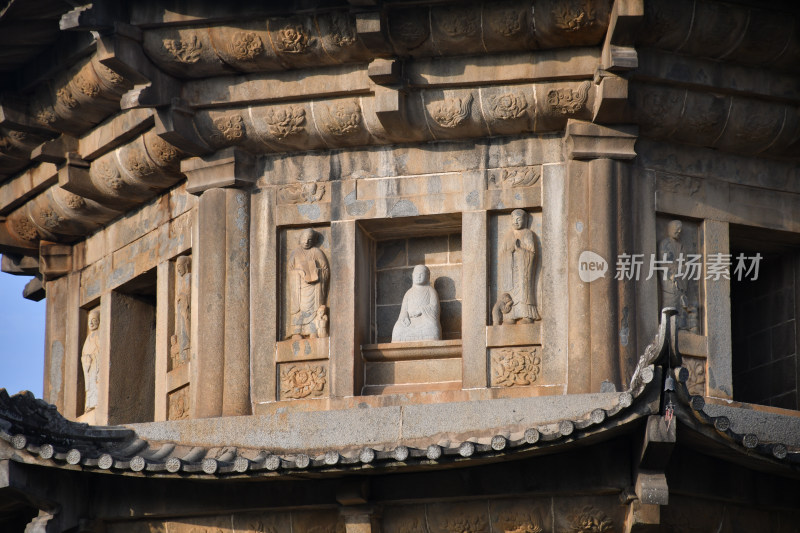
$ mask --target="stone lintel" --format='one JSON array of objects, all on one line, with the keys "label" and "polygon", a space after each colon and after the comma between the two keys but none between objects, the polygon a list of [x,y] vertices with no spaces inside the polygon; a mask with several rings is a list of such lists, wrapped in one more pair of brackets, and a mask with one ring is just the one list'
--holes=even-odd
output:
[{"label": "stone lintel", "polygon": [[638,127],[629,125],[623,126],[608,126],[575,120],[570,120],[567,125],[564,140],[567,159],[614,159],[629,160],[637,156],[634,147],[638,134]]},{"label": "stone lintel", "polygon": [[181,170],[187,177],[187,192],[197,195],[211,188],[238,187],[243,187],[255,182],[257,178],[255,174],[255,159],[251,154],[235,147],[230,147],[219,151],[209,156],[189,158],[181,162]]}]

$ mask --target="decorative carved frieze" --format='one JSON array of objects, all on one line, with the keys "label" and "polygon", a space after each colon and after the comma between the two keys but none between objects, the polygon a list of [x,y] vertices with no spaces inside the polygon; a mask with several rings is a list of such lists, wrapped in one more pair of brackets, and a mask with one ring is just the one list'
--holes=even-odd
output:
[{"label": "decorative carved frieze", "polygon": [[310,45],[313,44],[313,38],[310,38],[304,26],[298,24],[296,25],[288,25],[277,31],[277,34],[274,42],[278,51],[291,54],[301,54],[307,51]]},{"label": "decorative carved frieze", "polygon": [[168,420],[181,420],[189,418],[190,410],[190,398],[189,389],[190,385],[187,385],[173,392],[168,395]]},{"label": "decorative carved frieze", "polygon": [[526,115],[526,110],[528,107],[524,94],[520,92],[509,92],[491,98],[490,107],[492,111],[492,115],[495,119],[502,120],[511,120],[520,118]]},{"label": "decorative carved frieze", "polygon": [[500,515],[497,522],[497,526],[505,533],[541,533],[544,531],[541,519],[531,512],[517,511],[510,511]]},{"label": "decorative carved frieze", "polygon": [[438,125],[445,128],[455,128],[463,124],[469,118],[473,101],[473,97],[471,93],[464,97],[458,97],[448,98],[441,102],[436,103],[431,106],[431,116]]},{"label": "decorative carved frieze", "polygon": [[305,132],[306,112],[302,107],[292,105],[277,109],[271,110],[267,113],[266,118],[267,127],[269,134],[278,140],[283,140],[289,137],[301,134]]},{"label": "decorative carved frieze", "polygon": [[73,109],[78,108],[79,104],[68,87],[62,87],[56,90],[56,95],[57,101],[62,105],[69,109]]},{"label": "decorative carved frieze", "polygon": [[582,29],[597,23],[597,12],[594,5],[595,0],[563,0],[556,5],[553,10],[553,16],[556,22],[557,28],[571,32],[576,32]]},{"label": "decorative carved frieze", "polygon": [[505,189],[507,188],[524,187],[532,186],[538,182],[541,176],[542,170],[541,164],[532,166],[499,169],[490,175],[490,187]]},{"label": "decorative carved frieze", "polygon": [[328,378],[325,365],[321,364],[285,364],[280,366],[280,394],[282,399],[298,399],[323,396],[327,391]]},{"label": "decorative carved frieze", "polygon": [[690,395],[705,396],[706,373],[706,360],[702,358],[683,356],[682,360],[683,366],[687,368],[689,372],[689,376],[686,385]]},{"label": "decorative carved frieze", "polygon": [[464,39],[476,36],[480,27],[480,11],[473,6],[462,7],[454,5],[436,9],[436,25],[449,37],[455,39]]},{"label": "decorative carved frieze", "polygon": [[308,183],[300,183],[288,185],[280,188],[278,192],[278,201],[281,203],[291,204],[310,203],[318,202],[325,196],[326,190],[326,185],[314,182]]},{"label": "decorative carved frieze", "polygon": [[553,89],[548,92],[547,97],[547,105],[555,112],[564,115],[574,115],[585,106],[589,90],[591,86],[591,82],[585,81],[576,89]]},{"label": "decorative carved frieze", "polygon": [[238,114],[230,114],[214,119],[213,123],[217,130],[213,137],[216,142],[226,144],[234,143],[240,141],[244,137],[245,131],[244,121],[242,116]]},{"label": "decorative carved frieze", "polygon": [[527,386],[535,384],[541,371],[541,348],[537,345],[536,346],[522,347],[492,349],[490,365],[491,369],[491,385],[504,387]]},{"label": "decorative carved frieze", "polygon": [[184,39],[163,39],[162,42],[163,49],[167,52],[179,62],[187,64],[192,64],[196,63],[200,60],[203,47],[202,42],[198,40],[197,35],[190,35]]},{"label": "decorative carved frieze", "polygon": [[575,512],[570,521],[573,533],[597,533],[612,532],[614,529],[614,522],[601,510],[591,506],[587,506]]},{"label": "decorative carved frieze", "polygon": [[234,34],[230,44],[231,52],[236,59],[244,61],[251,60],[264,53],[264,44],[256,32],[240,31]]},{"label": "decorative carved frieze", "polygon": [[356,133],[361,130],[361,110],[356,100],[348,100],[346,101],[334,103],[327,106],[328,116],[328,120],[324,125],[325,130],[330,134],[335,136],[340,137]]}]

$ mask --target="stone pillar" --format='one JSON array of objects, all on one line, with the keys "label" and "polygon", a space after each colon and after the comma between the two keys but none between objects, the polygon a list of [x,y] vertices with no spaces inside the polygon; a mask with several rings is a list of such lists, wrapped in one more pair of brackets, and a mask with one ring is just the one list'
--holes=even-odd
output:
[{"label": "stone pillar", "polygon": [[[57,406],[60,412],[65,412],[70,416],[75,417],[75,412],[65,411],[65,400],[66,380],[70,379],[66,374],[66,364],[67,322],[64,318],[65,311],[68,307],[69,301],[69,277],[63,277],[46,283],[47,296],[46,301],[45,356],[44,367],[44,378],[43,399]],[[13,394],[18,391],[8,391]],[[77,379],[77,374],[72,379]]]},{"label": "stone pillar", "polygon": [[173,323],[175,310],[172,296],[174,292],[174,270],[170,261],[164,261],[157,266],[157,276],[156,299],[157,305],[156,314],[157,318],[155,361],[155,421],[163,421],[168,419],[168,408],[167,397],[168,393],[167,376],[169,365],[170,338],[171,332],[170,327]]},{"label": "stone pillar", "polygon": [[464,291],[462,305],[462,389],[483,388],[488,387],[486,332],[488,306],[487,281],[487,211],[463,212],[462,219],[462,239],[462,287],[470,289]]},{"label": "stone pillar", "polygon": [[78,399],[83,397],[83,390],[79,391],[79,376],[83,374],[80,359],[81,350],[82,330],[85,326],[86,318],[86,313],[80,309],[80,272],[73,272],[66,277],[68,285],[68,291],[66,307],[63,313],[66,326],[65,358],[63,382],[64,388],[64,405],[63,410],[64,416],[70,419],[74,419],[82,414],[84,405]]},{"label": "stone pillar", "polygon": [[197,418],[227,415],[243,415],[251,413],[250,381],[250,193],[240,188],[249,185],[255,180],[254,159],[250,155],[234,147],[206,157],[189,159],[182,162],[181,170],[187,175],[187,191],[199,195],[193,232],[192,321],[192,416]]},{"label": "stone pillar", "polygon": [[703,224],[703,250],[705,306],[705,329],[708,339],[708,347],[706,395],[714,397],[732,399],[733,395],[732,378],[732,350],[731,323],[730,280],[722,277],[716,280],[706,278],[708,274],[706,270],[711,254],[730,254],[729,235],[729,223],[706,219]]},{"label": "stone pillar", "polygon": [[277,258],[279,245],[277,230],[275,223],[275,193],[273,188],[267,188],[252,196],[252,222],[251,226],[252,244],[250,297],[252,318],[251,328],[252,358],[252,400],[254,404],[270,402],[277,400],[277,380],[275,360],[278,319],[278,268]]},{"label": "stone pillar", "polygon": [[[633,146],[636,139],[636,129],[625,126],[611,127],[571,120],[566,129],[565,146],[568,163],[567,191],[568,197],[568,262],[570,287],[569,296],[570,308],[568,371],[568,393],[600,392],[603,382],[610,382],[619,390],[624,387],[636,354],[634,307],[635,281],[614,280],[618,254],[633,253],[630,227],[632,223],[630,171],[627,164],[620,162],[635,157]],[[580,263],[581,253],[593,252],[606,261],[607,269],[604,275],[589,282],[581,279]]]}]

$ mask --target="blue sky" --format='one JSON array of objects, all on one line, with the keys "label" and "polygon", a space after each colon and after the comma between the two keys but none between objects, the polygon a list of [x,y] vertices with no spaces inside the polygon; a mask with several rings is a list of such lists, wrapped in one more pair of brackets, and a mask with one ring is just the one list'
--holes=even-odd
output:
[{"label": "blue sky", "polygon": [[31,278],[26,276],[15,276],[0,272],[0,388],[6,388],[10,395],[25,389],[32,391],[37,397],[42,398],[45,320],[45,299],[38,303],[22,298],[22,289]]}]

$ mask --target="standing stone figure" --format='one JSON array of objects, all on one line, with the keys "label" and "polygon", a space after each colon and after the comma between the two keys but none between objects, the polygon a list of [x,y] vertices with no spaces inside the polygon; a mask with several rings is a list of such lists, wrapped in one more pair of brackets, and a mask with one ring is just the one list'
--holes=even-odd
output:
[{"label": "standing stone figure", "polygon": [[288,338],[299,338],[319,335],[317,329],[320,322],[318,315],[318,309],[327,305],[327,297],[330,272],[328,260],[324,252],[315,245],[316,235],[313,229],[307,228],[300,234],[299,246],[290,253],[288,267],[289,305],[288,311],[290,320]]},{"label": "standing stone figure", "polygon": [[85,391],[85,399],[84,412],[88,412],[97,407],[98,393],[98,383],[99,379],[98,362],[100,351],[99,327],[100,321],[100,311],[96,309],[89,312],[88,323],[89,331],[83,345],[81,356],[81,361],[84,379]]},{"label": "standing stone figure", "polygon": [[680,239],[683,224],[678,220],[672,220],[667,224],[666,237],[659,242],[658,249],[659,259],[668,262],[662,264],[667,267],[665,274],[661,276],[660,282],[661,288],[662,307],[675,307],[678,311],[677,323],[681,329],[685,329],[687,318],[687,281],[682,277],[678,275],[679,266],[678,259],[683,256],[683,245]]},{"label": "standing stone figure", "polygon": [[534,279],[536,267],[536,241],[534,232],[527,228],[527,213],[519,208],[511,213],[512,227],[503,237],[500,245],[501,291],[509,293],[513,303],[508,319],[509,323],[530,323],[540,319],[536,304],[535,286]]},{"label": "standing stone figure", "polygon": [[421,265],[414,266],[412,277],[413,284],[403,297],[400,314],[392,333],[392,342],[401,342],[431,340],[440,340],[442,335],[440,321],[440,306],[438,294],[430,284],[430,272],[427,266]]},{"label": "standing stone figure", "polygon": [[171,348],[170,353],[172,361],[172,368],[176,368],[190,360],[190,333],[191,299],[191,258],[187,256],[180,256],[176,261],[176,269],[177,275],[175,292],[176,296],[176,314],[174,334],[171,339]]}]

